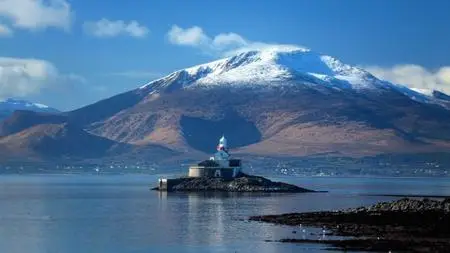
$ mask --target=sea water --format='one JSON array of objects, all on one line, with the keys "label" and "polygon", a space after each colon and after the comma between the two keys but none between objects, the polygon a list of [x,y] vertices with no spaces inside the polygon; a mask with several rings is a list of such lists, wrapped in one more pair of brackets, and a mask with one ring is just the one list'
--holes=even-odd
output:
[{"label": "sea water", "polygon": [[389,201],[399,197],[377,196],[372,195],[381,194],[450,195],[450,181],[446,178],[380,178],[295,177],[275,178],[312,189],[330,191],[326,193],[279,194],[204,194],[164,193],[150,191],[150,187],[157,182],[158,175],[0,175],[0,252],[34,253],[125,252],[165,252],[169,253],[188,252],[256,252],[260,253],[277,252],[323,252],[327,246],[322,245],[288,244],[272,242],[284,238],[325,239],[321,229],[315,229],[304,227],[287,227],[248,221],[249,216],[256,215],[331,210],[368,205],[381,201]]}]

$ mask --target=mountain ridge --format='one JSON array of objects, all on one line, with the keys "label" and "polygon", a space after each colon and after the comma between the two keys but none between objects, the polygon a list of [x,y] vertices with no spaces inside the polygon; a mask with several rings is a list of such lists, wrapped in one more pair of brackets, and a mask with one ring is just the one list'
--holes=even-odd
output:
[{"label": "mountain ridge", "polygon": [[431,97],[416,89],[410,89],[404,86],[377,79],[375,76],[361,68],[348,65],[331,56],[317,53],[305,48],[293,46],[273,46],[261,51],[250,51],[241,53],[237,55],[179,70],[144,85],[139,88],[152,94],[161,90],[172,91],[176,89],[197,88],[210,88],[215,85],[231,87],[235,86],[251,88],[272,88],[276,86],[287,86],[298,85],[299,80],[310,87],[325,86],[343,90],[350,89],[358,89],[362,90],[373,89],[394,89],[418,101],[436,103]]},{"label": "mountain ridge", "polygon": [[[199,65],[176,71],[163,78],[157,79],[139,88],[144,89],[164,80],[170,80],[176,77],[186,84],[194,82],[194,85],[190,84],[182,87],[198,85],[202,86],[211,85],[223,85],[229,83],[233,83],[239,85],[249,84],[255,86],[260,86],[263,84],[268,84],[272,85],[278,81],[282,81],[294,78],[300,74],[307,74],[311,80],[318,79],[324,79],[328,81],[333,78],[349,82],[350,84],[352,78],[362,82],[366,79],[370,79],[374,78],[371,74],[359,68],[345,64],[330,56],[325,55],[321,55],[304,48],[294,47],[275,47],[260,51],[252,51],[241,53],[237,55],[204,64]],[[357,86],[363,86],[361,83]]]}]

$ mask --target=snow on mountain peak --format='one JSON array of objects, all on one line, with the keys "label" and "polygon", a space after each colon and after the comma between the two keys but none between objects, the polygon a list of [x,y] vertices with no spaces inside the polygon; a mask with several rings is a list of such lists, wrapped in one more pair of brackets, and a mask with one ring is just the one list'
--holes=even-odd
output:
[{"label": "snow on mountain peak", "polygon": [[256,51],[267,54],[271,54],[295,52],[307,52],[311,51],[309,48],[297,46],[298,45],[258,45],[255,47],[246,47],[231,51],[227,53],[227,56],[232,57],[240,54],[249,52]]},{"label": "snow on mountain peak", "polygon": [[11,98],[4,100],[0,100],[0,110],[12,111],[19,110],[27,110],[45,112],[58,112],[57,110],[50,107],[46,105],[38,103],[33,103],[28,101],[22,100],[12,99]]},{"label": "snow on mountain peak", "polygon": [[37,103],[33,103],[23,100],[21,100],[13,99],[10,98],[4,101],[3,102],[10,105],[14,105],[24,107],[29,107],[46,108],[50,108],[46,105],[45,105]]},{"label": "snow on mountain peak", "polygon": [[141,87],[141,89],[149,87],[156,88],[175,84],[180,88],[209,87],[217,85],[248,86],[269,86],[289,84],[289,81],[301,80],[312,83],[326,83],[339,88],[369,88],[373,87],[373,81],[375,78],[369,73],[363,70],[343,63],[333,57],[316,53],[306,48],[291,46],[268,46],[259,50],[244,51],[233,56],[208,63],[199,65],[182,70],[177,71],[165,77],[149,83]]},{"label": "snow on mountain peak", "polygon": [[433,96],[433,94],[434,90],[430,89],[420,88],[409,88],[412,90],[419,93],[423,94],[427,96]]}]

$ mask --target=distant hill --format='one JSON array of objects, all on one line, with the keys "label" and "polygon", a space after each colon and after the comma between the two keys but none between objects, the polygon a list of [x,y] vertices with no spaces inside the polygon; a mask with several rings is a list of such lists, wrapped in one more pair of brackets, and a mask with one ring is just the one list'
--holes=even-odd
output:
[{"label": "distant hill", "polygon": [[60,124],[41,124],[34,126],[0,139],[0,145],[4,145],[9,150],[19,153],[25,153],[33,155],[41,155],[45,157],[71,156],[76,157],[80,157],[80,156],[88,158],[103,155],[116,144],[115,142],[107,139],[90,134],[83,130],[75,126],[65,123]]}]

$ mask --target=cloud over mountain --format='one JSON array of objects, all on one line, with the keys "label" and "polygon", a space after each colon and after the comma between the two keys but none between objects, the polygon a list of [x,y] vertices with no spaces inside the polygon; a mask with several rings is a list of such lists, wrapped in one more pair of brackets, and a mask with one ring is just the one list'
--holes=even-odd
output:
[{"label": "cloud over mountain", "polygon": [[[218,54],[216,55],[225,56],[234,55],[241,52],[264,49],[270,47],[278,46],[279,44],[265,43],[263,42],[251,41],[236,33],[231,32],[218,34],[214,36],[208,35],[200,26],[194,26],[187,28],[183,28],[177,25],[173,25],[167,34],[169,42],[176,45],[195,47],[207,53]],[[285,45],[279,45],[282,46],[287,46]]]},{"label": "cloud over mountain", "polygon": [[44,89],[56,88],[71,82],[85,82],[84,78],[73,74],[61,74],[53,63],[39,59],[17,58],[0,57],[0,98],[17,97],[24,97],[40,93]]},{"label": "cloud over mountain", "polygon": [[21,97],[39,92],[43,87],[48,86],[50,82],[58,76],[58,72],[55,66],[51,63],[47,61],[34,59],[28,59],[8,58],[2,57],[0,60],[0,97],[4,97],[17,96]]},{"label": "cloud over mountain", "polygon": [[398,65],[388,68],[373,66],[366,67],[367,70],[379,78],[395,83],[405,85],[411,88],[442,91],[446,93],[450,93],[450,66],[446,66],[442,67],[435,71],[428,70],[424,67],[418,65],[412,64],[406,64],[404,65]]}]

